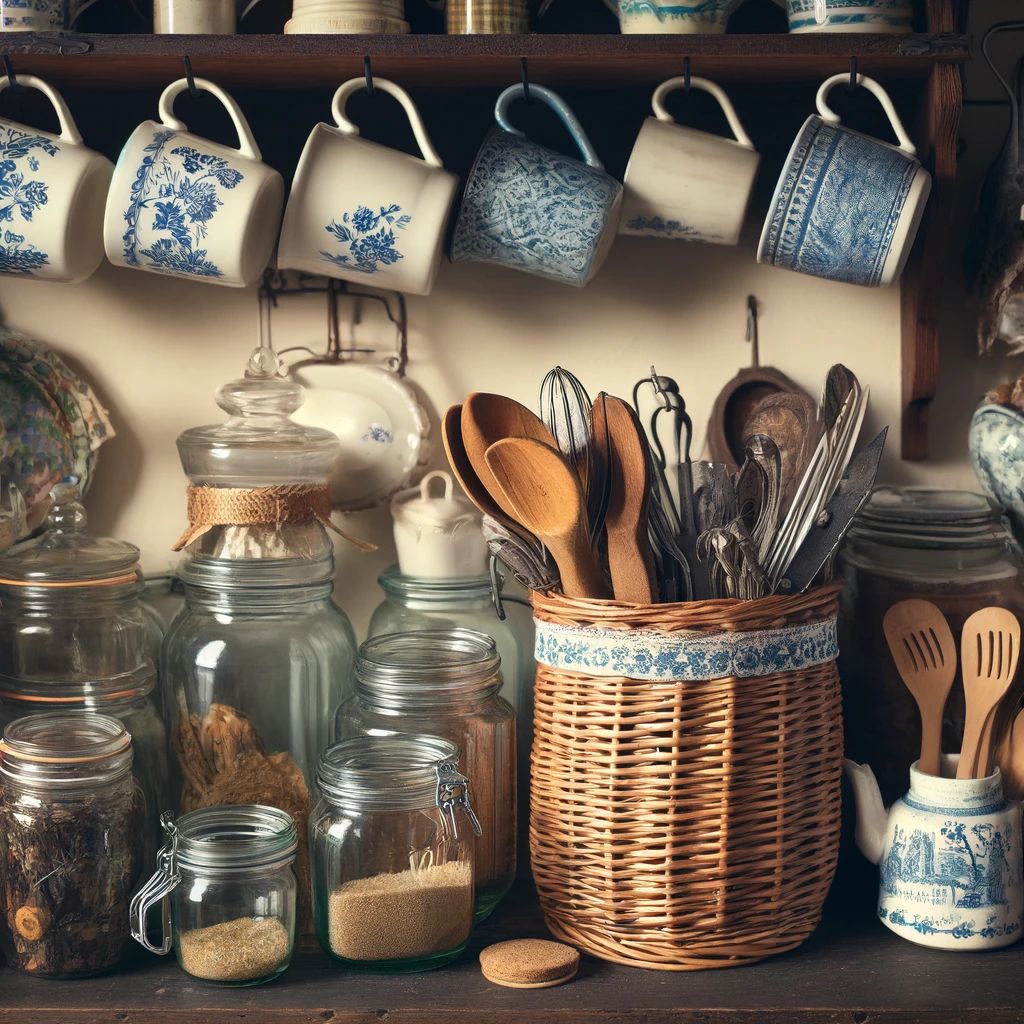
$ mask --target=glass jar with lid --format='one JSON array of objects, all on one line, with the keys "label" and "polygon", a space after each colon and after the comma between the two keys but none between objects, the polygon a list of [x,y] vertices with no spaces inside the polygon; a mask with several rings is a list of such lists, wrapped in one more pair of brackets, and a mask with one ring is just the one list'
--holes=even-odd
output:
[{"label": "glass jar with lid", "polygon": [[[999,512],[983,496],[967,492],[910,487],[878,487],[854,523],[840,557],[840,571],[845,583],[840,614],[840,672],[843,683],[847,757],[872,764],[887,802],[905,792],[908,768],[920,751],[920,722],[916,703],[898,675],[882,630],[883,616],[893,604],[912,597],[932,601],[945,615],[957,639],[968,616],[978,609],[996,604],[1024,617],[1024,559]],[[950,753],[960,749],[964,716],[963,690],[957,681],[946,704],[943,728],[943,749]]]},{"label": "glass jar with lid", "polygon": [[[245,376],[220,388],[217,401],[230,415],[224,424],[186,430],[178,440],[179,455],[190,482],[188,497],[190,527],[178,545],[187,547],[187,557],[178,572],[185,589],[185,606],[171,624],[163,643],[162,659],[173,743],[181,776],[180,805],[184,811],[222,804],[266,804],[290,813],[303,834],[311,802],[310,789],[319,754],[331,742],[332,716],[351,672],[356,640],[348,617],[332,602],[334,553],[326,528],[331,510],[327,479],[340,445],[333,433],[297,424],[289,417],[302,403],[302,387],[281,376],[280,363],[269,349],[256,349]],[[303,847],[299,853],[300,928],[308,928],[308,862]]]},{"label": "glass jar with lid", "polygon": [[362,644],[356,661],[355,692],[338,710],[336,731],[339,739],[362,735],[385,736],[406,731],[440,736],[454,743],[462,753],[461,766],[473,786],[474,804],[483,832],[476,840],[476,918],[481,921],[493,911],[514,880],[516,868],[516,752],[515,713],[501,695],[501,664],[493,639],[479,632],[461,629],[383,635]]},{"label": "glass jar with lid", "polygon": [[104,972],[119,964],[129,936],[129,903],[141,872],[143,798],[132,772],[132,742],[122,723],[108,716],[69,713],[30,716],[6,726],[0,746],[0,883],[0,946],[10,967],[43,978],[76,978]]},{"label": "glass jar with lid", "polygon": [[[182,969],[199,980],[233,986],[251,986],[271,981],[288,969],[293,951],[296,925],[297,884],[293,866],[300,843],[292,816],[276,808],[254,805],[210,807],[188,813],[176,821],[167,813],[162,820],[167,839],[159,854],[159,869],[133,900],[131,912],[132,937],[150,951],[165,955],[173,948]],[[158,946],[147,938],[147,917],[152,907],[162,905],[166,912],[168,900],[170,914],[165,912],[162,941]]]},{"label": "glass jar with lid", "polygon": [[317,779],[320,797],[309,822],[317,935],[325,952],[349,967],[378,972],[414,972],[442,966],[457,958],[465,948],[474,920],[474,834],[481,832],[470,802],[470,782],[460,771],[456,745],[439,737],[419,734],[394,734],[386,736],[357,736],[329,748],[321,759]]},{"label": "glass jar with lid", "polygon": [[146,798],[146,850],[155,853],[159,832],[158,819],[169,798],[166,732],[160,712],[152,621],[141,603],[142,585],[138,548],[118,539],[90,536],[86,531],[87,517],[75,486],[61,483],[52,489],[53,504],[39,536],[12,547],[0,559],[0,728],[23,716],[45,712],[94,712],[120,718],[133,738],[134,769]]}]

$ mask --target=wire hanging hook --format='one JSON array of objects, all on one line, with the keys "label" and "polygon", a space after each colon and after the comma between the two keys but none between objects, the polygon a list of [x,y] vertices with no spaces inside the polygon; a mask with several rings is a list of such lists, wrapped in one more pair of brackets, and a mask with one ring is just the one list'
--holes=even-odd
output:
[{"label": "wire hanging hook", "polygon": [[183,58],[188,88],[190,95],[194,98],[200,97],[200,91],[197,86],[195,80],[194,73],[190,56],[186,55]]},{"label": "wire hanging hook", "polygon": [[691,90],[691,58],[688,56],[683,59],[683,82],[684,94],[688,96]]},{"label": "wire hanging hook", "polygon": [[17,91],[22,88],[16,77],[9,55],[5,53],[2,58],[4,70],[7,76],[10,88]]},{"label": "wire hanging hook", "polygon": [[851,91],[855,90],[858,86],[859,82],[858,65],[858,58],[855,56],[851,56],[850,61],[850,77],[848,86]]},{"label": "wire hanging hook", "polygon": [[369,55],[364,55],[363,62],[365,85],[367,92],[370,97],[374,96],[375,89],[371,59]]},{"label": "wire hanging hook", "polygon": [[520,57],[521,73],[521,80],[523,95],[524,99],[528,102],[532,102],[528,72],[528,62],[526,57]]},{"label": "wire hanging hook", "polygon": [[755,368],[759,367],[759,340],[758,307],[756,296],[748,294],[747,301],[747,316],[746,339],[751,345],[751,354],[752,366]]}]

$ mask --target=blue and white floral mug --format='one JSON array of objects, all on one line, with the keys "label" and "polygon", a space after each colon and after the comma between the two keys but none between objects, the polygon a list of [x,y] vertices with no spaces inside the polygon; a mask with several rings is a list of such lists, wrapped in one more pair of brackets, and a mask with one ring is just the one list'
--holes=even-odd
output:
[{"label": "blue and white floral mug", "polygon": [[910,33],[913,28],[913,5],[911,0],[775,0],[778,4],[787,10],[790,33],[831,32],[886,33]]},{"label": "blue and white floral mug", "polygon": [[884,108],[900,145],[894,146],[841,125],[839,116],[827,106],[827,95],[834,86],[849,82],[849,76],[841,73],[824,81],[817,94],[818,114],[809,116],[794,142],[779,179],[762,232],[757,257],[758,262],[837,281],[868,286],[887,286],[899,279],[913,245],[931,188],[931,177],[916,157],[916,151],[886,91],[875,80],[859,74],[857,82],[875,95]]},{"label": "blue and white floral mug", "polygon": [[621,32],[625,34],[647,33],[656,34],[712,33],[725,33],[730,15],[739,7],[743,0],[605,0],[606,4],[619,19]]},{"label": "blue and white floral mug", "polygon": [[74,26],[77,19],[87,8],[91,7],[97,0],[0,0],[0,31],[9,32],[25,32],[58,31]]},{"label": "blue and white floral mug", "polygon": [[191,133],[173,114],[174,100],[190,86],[185,78],[168,85],[159,102],[160,122],[145,121],[131,134],[117,162],[106,205],[104,243],[109,261],[119,266],[226,286],[247,287],[259,281],[272,256],[284,201],[284,186],[281,174],[264,163],[246,119],[234,99],[212,82],[196,78],[195,86],[216,96],[228,111],[239,137],[239,148],[232,148]]},{"label": "blue and white floral mug", "polygon": [[321,123],[313,129],[298,164],[282,228],[277,265],[412,294],[427,295],[432,289],[441,260],[447,222],[458,186],[457,176],[445,170],[410,96],[400,87],[389,80],[374,78],[374,86],[397,99],[409,119],[422,159],[361,138],[358,127],[344,113],[350,96],[367,86],[364,77],[345,82],[336,92],[331,109],[337,127]]},{"label": "blue and white floral mug", "polygon": [[[29,75],[20,75],[19,84],[41,90],[56,110],[60,131],[57,135],[0,118],[0,273],[75,283],[91,276],[103,259],[102,235],[103,207],[114,167],[108,159],[85,146],[65,101],[48,83]],[[0,79],[0,93],[11,85],[6,75]]]},{"label": "blue and white floral mug", "polygon": [[499,264],[580,287],[585,286],[600,269],[616,234],[623,187],[607,173],[572,111],[557,94],[546,88],[530,84],[530,96],[541,99],[554,110],[571,135],[585,162],[571,158],[527,140],[508,120],[508,109],[513,101],[524,96],[523,85],[511,86],[499,96],[495,108],[496,126],[485,139],[468,178],[452,244],[452,261],[473,261]]}]

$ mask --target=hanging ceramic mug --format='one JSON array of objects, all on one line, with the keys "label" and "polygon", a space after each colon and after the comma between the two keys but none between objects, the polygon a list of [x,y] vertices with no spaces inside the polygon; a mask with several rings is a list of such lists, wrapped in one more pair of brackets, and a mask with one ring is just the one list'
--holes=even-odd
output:
[{"label": "hanging ceramic mug", "polygon": [[484,141],[469,175],[452,242],[452,260],[495,263],[578,286],[585,286],[599,270],[615,237],[623,187],[606,173],[576,117],[560,97],[545,87],[529,85],[529,96],[539,98],[554,110],[573,138],[585,163],[531,142],[507,120],[510,103],[524,96],[523,85],[514,85],[499,95],[495,109],[497,124]]},{"label": "hanging ceramic mug", "polygon": [[[102,235],[103,207],[113,170],[110,160],[85,146],[63,97],[43,80],[22,74],[18,84],[40,90],[55,108],[60,128],[59,135],[46,132],[6,119],[0,119],[0,272],[57,281],[76,282],[91,276],[103,259]],[[0,92],[10,87],[9,77],[0,77]]]},{"label": "hanging ceramic mug", "polygon": [[828,32],[893,33],[910,33],[913,29],[913,5],[911,0],[775,0],[778,4],[787,10],[790,33]]},{"label": "hanging ceramic mug", "polygon": [[875,80],[859,74],[856,81],[878,97],[900,143],[894,146],[841,125],[839,116],[827,106],[827,95],[834,86],[849,82],[849,76],[841,73],[824,81],[817,94],[818,114],[809,116],[794,142],[778,182],[763,229],[757,256],[758,261],[824,278],[868,286],[888,286],[901,276],[918,230],[931,187],[931,177],[916,158],[916,151],[886,91]]},{"label": "hanging ceramic mug", "polygon": [[0,31],[10,32],[19,31],[37,32],[42,31],[58,31],[74,26],[79,16],[97,0],[0,0]]},{"label": "hanging ceramic mug", "polygon": [[744,0],[617,0],[605,0],[606,5],[619,20],[621,33],[625,34],[648,33],[657,34],[724,33],[730,16]]},{"label": "hanging ceramic mug", "polygon": [[160,122],[145,121],[131,134],[118,160],[106,205],[104,240],[107,257],[115,265],[229,286],[246,287],[258,282],[271,258],[283,206],[284,188],[282,176],[264,163],[246,119],[234,99],[209,80],[195,79],[197,87],[216,96],[228,111],[239,137],[239,148],[231,148],[192,133],[173,114],[174,100],[190,86],[185,78],[168,85],[159,101]]},{"label": "hanging ceramic mug", "polygon": [[730,139],[677,124],[664,106],[665,97],[688,84],[683,77],[665,80],[656,90],[651,101],[655,117],[648,117],[640,130],[625,173],[623,206],[619,230],[621,234],[646,235],[730,245],[738,242],[760,160],[729,99],[720,87],[704,78],[690,78],[689,87],[710,93],[721,106],[735,139]]},{"label": "hanging ceramic mug", "polygon": [[374,78],[374,86],[396,98],[407,114],[423,159],[359,138],[359,128],[346,117],[345,107],[352,94],[366,87],[364,78],[343,83],[334,96],[332,111],[337,127],[319,123],[310,135],[297,168],[281,234],[277,264],[283,268],[292,268],[412,294],[430,294],[439,267],[446,227],[459,179],[444,169],[413,102],[405,91],[389,80]]}]

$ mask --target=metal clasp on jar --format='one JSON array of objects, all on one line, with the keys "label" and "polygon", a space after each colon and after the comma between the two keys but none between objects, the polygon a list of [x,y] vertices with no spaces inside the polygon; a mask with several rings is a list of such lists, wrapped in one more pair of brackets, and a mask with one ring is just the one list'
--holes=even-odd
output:
[{"label": "metal clasp on jar", "polygon": [[436,800],[437,806],[446,817],[452,830],[453,837],[458,838],[459,834],[455,814],[455,807],[461,807],[469,819],[474,835],[478,836],[482,835],[482,828],[471,804],[469,792],[470,788],[470,779],[458,771],[457,761],[441,761],[436,766],[437,781]]},{"label": "metal clasp on jar", "polygon": [[[132,937],[149,951],[162,955],[169,953],[172,948],[172,941],[169,896],[180,882],[180,874],[177,867],[177,852],[178,830],[171,812],[164,812],[161,816],[160,823],[167,837],[157,856],[157,870],[133,898],[130,907],[130,922]],[[162,904],[162,942],[159,947],[151,943],[146,933],[148,913],[157,904]]]}]

